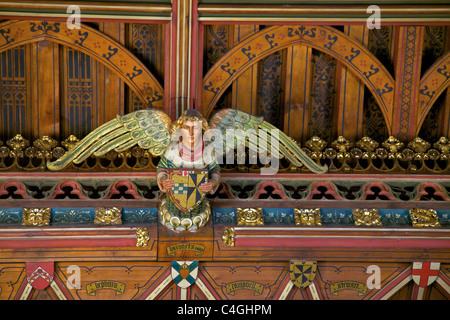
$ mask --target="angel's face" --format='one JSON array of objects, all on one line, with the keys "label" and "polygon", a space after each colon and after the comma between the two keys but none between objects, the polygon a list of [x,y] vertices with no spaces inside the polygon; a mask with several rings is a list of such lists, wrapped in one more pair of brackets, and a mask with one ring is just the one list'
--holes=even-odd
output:
[{"label": "angel's face", "polygon": [[192,147],[196,146],[201,140],[202,132],[202,123],[199,121],[188,121],[184,123],[183,128],[185,133],[183,136],[183,144],[188,145]]}]

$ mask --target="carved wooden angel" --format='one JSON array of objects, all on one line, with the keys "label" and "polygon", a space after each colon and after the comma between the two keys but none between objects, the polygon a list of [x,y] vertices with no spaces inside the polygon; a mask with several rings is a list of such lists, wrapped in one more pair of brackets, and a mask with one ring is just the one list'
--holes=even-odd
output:
[{"label": "carved wooden angel", "polygon": [[278,160],[284,156],[297,167],[305,165],[312,171],[319,174],[327,172],[327,167],[318,164],[308,157],[295,141],[262,118],[234,109],[223,109],[214,114],[208,123],[200,113],[193,109],[188,109],[174,123],[165,112],[157,109],[145,109],[117,117],[94,130],[60,158],[55,161],[46,163],[49,170],[60,170],[72,162],[78,165],[92,155],[101,156],[112,150],[120,152],[136,145],[149,151],[152,155],[161,157],[157,169],[157,181],[161,191],[168,194],[163,200],[159,210],[164,224],[175,230],[196,230],[208,222],[211,212],[204,193],[214,193],[219,186],[220,172],[220,165],[227,154],[226,161],[235,161],[234,150],[238,149],[238,161],[244,162],[246,146],[249,151],[250,161],[256,162],[258,155],[261,163],[266,164],[262,169],[262,174],[275,174],[278,169]]}]

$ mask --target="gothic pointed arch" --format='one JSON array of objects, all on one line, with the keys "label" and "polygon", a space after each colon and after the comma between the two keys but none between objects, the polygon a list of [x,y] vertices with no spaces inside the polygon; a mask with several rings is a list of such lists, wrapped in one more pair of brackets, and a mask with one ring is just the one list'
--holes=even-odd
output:
[{"label": "gothic pointed arch", "polygon": [[80,28],[70,29],[66,27],[65,22],[45,21],[31,21],[27,20],[19,21],[11,21],[0,23],[0,52],[22,45],[45,40],[54,42],[75,49],[88,55],[102,63],[107,67],[118,75],[149,107],[158,108],[163,108],[164,104],[164,92],[162,87],[154,76],[145,66],[142,62],[123,46],[106,35],[86,25],[80,24]]},{"label": "gothic pointed arch", "polygon": [[357,75],[373,94],[381,109],[387,125],[390,131],[392,121],[394,94],[394,79],[380,61],[366,48],[361,44],[333,27],[321,26],[274,26],[266,28],[245,39],[224,55],[205,75],[202,86],[202,111],[204,116],[208,117],[212,111],[216,103],[227,87],[247,69],[262,59],[275,52],[294,45],[306,45],[328,54],[344,64]]},{"label": "gothic pointed arch", "polygon": [[416,135],[418,135],[425,119],[430,110],[438,98],[450,84],[450,52],[448,52],[435,62],[426,72],[421,78],[419,90],[419,111],[417,119],[416,131]]}]

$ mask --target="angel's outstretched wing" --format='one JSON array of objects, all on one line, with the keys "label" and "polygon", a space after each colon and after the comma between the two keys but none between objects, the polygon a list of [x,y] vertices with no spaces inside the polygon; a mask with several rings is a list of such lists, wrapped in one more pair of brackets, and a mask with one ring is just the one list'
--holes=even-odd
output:
[{"label": "angel's outstretched wing", "polygon": [[119,115],[114,119],[102,125],[90,133],[71,149],[60,158],[53,162],[48,162],[47,167],[51,170],[59,170],[65,167],[71,162],[78,164],[82,162],[90,156],[101,156],[112,150],[119,152],[123,151],[137,144],[140,148],[147,149],[155,156],[161,155],[170,142],[170,133],[172,122],[170,118],[165,112],[155,109],[146,109],[137,111],[121,116]]},{"label": "angel's outstretched wing", "polygon": [[[300,168],[303,164],[309,169],[315,173],[322,174],[328,170],[328,166],[322,166],[315,162],[299,147],[295,141],[280,130],[269,123],[262,117],[254,116],[238,110],[232,109],[222,109],[213,115],[209,121],[211,129],[219,129],[225,138],[227,129],[235,129],[235,139],[233,147],[235,147],[240,134],[247,136],[247,139],[241,137],[241,141],[245,141],[247,147],[257,150],[260,146],[254,144],[257,134],[261,140],[261,136],[258,131],[262,129],[267,132],[267,149],[270,150],[270,142],[274,139],[278,139],[279,151],[282,155],[280,157],[284,156],[296,166]],[[243,133],[239,133],[237,129],[241,129]],[[251,135],[255,135],[253,140]],[[276,136],[272,136],[275,132]]]}]

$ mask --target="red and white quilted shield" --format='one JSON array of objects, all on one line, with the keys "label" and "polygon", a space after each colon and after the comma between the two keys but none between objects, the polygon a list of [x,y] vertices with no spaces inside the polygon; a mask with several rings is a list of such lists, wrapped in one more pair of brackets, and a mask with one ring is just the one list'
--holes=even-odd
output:
[{"label": "red and white quilted shield", "polygon": [[34,288],[38,290],[42,290],[49,286],[53,280],[54,276],[54,262],[26,262],[26,270],[27,280],[30,285]]}]

